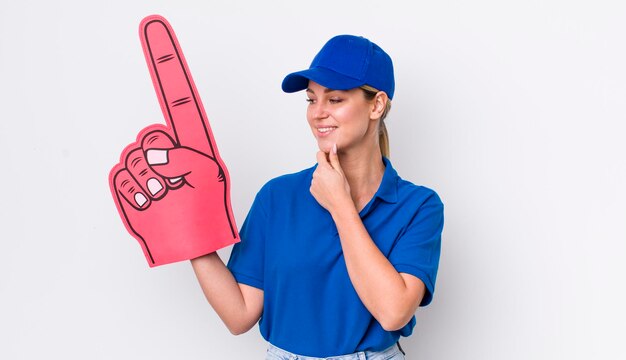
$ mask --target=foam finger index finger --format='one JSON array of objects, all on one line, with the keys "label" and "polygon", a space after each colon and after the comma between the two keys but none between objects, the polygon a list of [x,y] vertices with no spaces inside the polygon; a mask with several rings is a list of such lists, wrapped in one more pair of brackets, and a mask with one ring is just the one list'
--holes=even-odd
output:
[{"label": "foam finger index finger", "polygon": [[143,19],[140,25],[140,36],[144,53],[153,82],[166,122],[173,130],[178,144],[198,150],[210,156],[215,157],[212,133],[200,98],[180,46],[172,28],[162,16],[153,15]]}]

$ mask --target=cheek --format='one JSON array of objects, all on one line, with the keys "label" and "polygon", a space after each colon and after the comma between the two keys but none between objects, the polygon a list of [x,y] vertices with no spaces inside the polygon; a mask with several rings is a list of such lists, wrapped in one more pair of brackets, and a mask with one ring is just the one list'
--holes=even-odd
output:
[{"label": "cheek", "polygon": [[367,112],[360,108],[351,108],[347,109],[343,109],[342,113],[337,115],[342,119],[344,127],[351,133],[363,135],[367,131],[369,122],[369,117]]},{"label": "cheek", "polygon": [[313,112],[311,109],[311,107],[307,107],[306,115],[306,119],[307,121],[310,126],[313,126],[314,122],[315,122],[313,114]]}]

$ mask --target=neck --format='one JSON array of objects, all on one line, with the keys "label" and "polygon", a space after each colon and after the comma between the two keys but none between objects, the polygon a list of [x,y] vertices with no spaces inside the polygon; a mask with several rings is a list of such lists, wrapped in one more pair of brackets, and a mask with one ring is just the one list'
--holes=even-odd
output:
[{"label": "neck", "polygon": [[365,151],[361,150],[357,152],[345,152],[339,151],[339,159],[344,173],[350,187],[351,195],[356,207],[360,211],[374,195],[378,189],[382,180],[385,168],[380,150],[378,146]]}]

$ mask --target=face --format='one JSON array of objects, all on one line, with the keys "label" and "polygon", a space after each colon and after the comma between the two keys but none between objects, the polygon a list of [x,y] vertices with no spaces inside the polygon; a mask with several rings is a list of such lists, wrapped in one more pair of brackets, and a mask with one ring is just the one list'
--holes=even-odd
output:
[{"label": "face", "polygon": [[317,140],[319,149],[325,152],[330,152],[335,143],[339,151],[343,152],[361,149],[371,146],[377,146],[377,119],[372,117],[376,109],[375,102],[367,101],[361,89],[355,89],[344,91],[329,89],[310,80],[306,93],[309,104],[307,110],[307,119],[313,134]]}]

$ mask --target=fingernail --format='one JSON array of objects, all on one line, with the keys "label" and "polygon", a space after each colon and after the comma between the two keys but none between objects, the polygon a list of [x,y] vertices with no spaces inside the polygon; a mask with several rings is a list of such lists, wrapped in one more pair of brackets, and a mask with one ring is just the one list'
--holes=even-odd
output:
[{"label": "fingernail", "polygon": [[136,193],[134,197],[136,202],[140,208],[141,207],[147,202],[147,201],[146,197],[141,193]]},{"label": "fingernail", "polygon": [[147,184],[148,188],[152,195],[156,195],[159,191],[163,189],[163,188],[160,182],[155,178],[150,178],[147,182]]},{"label": "fingernail", "polygon": [[332,148],[333,154],[337,154],[337,147],[336,142],[333,146],[333,150]]},{"label": "fingernail", "polygon": [[168,163],[167,152],[167,150],[153,149],[151,149],[146,151],[146,158],[147,162],[151,165],[155,165],[166,164]]},{"label": "fingernail", "polygon": [[171,178],[168,180],[172,183],[175,183],[181,180],[183,178],[181,177],[177,177],[175,178]]}]

